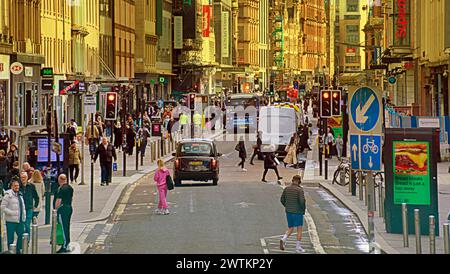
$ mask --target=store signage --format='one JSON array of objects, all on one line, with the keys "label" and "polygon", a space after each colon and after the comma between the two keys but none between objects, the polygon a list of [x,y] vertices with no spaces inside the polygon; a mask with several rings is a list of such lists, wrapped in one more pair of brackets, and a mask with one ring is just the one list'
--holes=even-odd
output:
[{"label": "store signage", "polygon": [[25,67],[25,76],[28,77],[33,77],[33,67]]},{"label": "store signage", "polygon": [[210,31],[210,25],[211,9],[209,5],[203,5],[203,14],[202,27],[203,37],[209,37]]},{"label": "store signage", "polygon": [[395,0],[394,3],[394,25],[393,23],[394,29],[394,46],[410,46],[410,34],[411,30],[410,19],[410,0]]},{"label": "store signage", "polygon": [[53,79],[43,79],[42,82],[42,90],[53,90],[53,86],[54,82]]},{"label": "store signage", "polygon": [[53,68],[48,67],[46,68],[42,68],[41,71],[41,77],[53,77],[54,74],[53,69]]},{"label": "store signage", "polygon": [[174,16],[174,49],[182,49],[183,47],[183,17],[181,16]]},{"label": "store signage", "polygon": [[222,58],[228,58],[229,56],[229,12],[227,11],[223,11],[221,15],[221,32],[222,30],[221,37],[221,54]]},{"label": "store signage", "polygon": [[19,62],[15,62],[11,64],[10,69],[11,73],[15,75],[19,75],[20,74],[23,72],[24,68],[23,64],[22,64]]},{"label": "store signage", "polygon": [[76,95],[80,93],[86,92],[85,83],[78,80],[61,80],[59,81],[60,95]]},{"label": "store signage", "polygon": [[0,79],[9,79],[10,74],[9,67],[10,69],[10,64],[9,55],[0,55]]}]

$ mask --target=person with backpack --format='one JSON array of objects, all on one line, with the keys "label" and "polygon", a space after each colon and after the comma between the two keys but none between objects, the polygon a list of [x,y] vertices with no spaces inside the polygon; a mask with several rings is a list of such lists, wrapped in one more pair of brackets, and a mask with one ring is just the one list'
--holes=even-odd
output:
[{"label": "person with backpack", "polygon": [[158,192],[159,199],[158,206],[157,210],[155,212],[159,215],[167,215],[170,213],[168,209],[167,198],[168,187],[167,182],[167,177],[170,176],[170,171],[166,168],[163,160],[159,159],[157,162],[158,168],[154,176],[154,181],[156,184]]}]

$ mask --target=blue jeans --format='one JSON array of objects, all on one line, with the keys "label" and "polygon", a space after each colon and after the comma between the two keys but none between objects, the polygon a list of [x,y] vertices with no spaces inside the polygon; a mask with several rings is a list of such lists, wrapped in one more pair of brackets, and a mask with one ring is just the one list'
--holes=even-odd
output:
[{"label": "blue jeans", "polygon": [[22,248],[22,237],[24,230],[24,223],[20,223],[6,222],[7,236],[8,250],[10,245],[14,243],[14,235],[15,233],[17,235],[16,250],[19,254]]},{"label": "blue jeans", "polygon": [[30,229],[33,216],[33,209],[27,209],[26,212],[26,217],[25,224],[24,233],[28,233],[30,237],[31,234],[30,233],[31,230]]}]

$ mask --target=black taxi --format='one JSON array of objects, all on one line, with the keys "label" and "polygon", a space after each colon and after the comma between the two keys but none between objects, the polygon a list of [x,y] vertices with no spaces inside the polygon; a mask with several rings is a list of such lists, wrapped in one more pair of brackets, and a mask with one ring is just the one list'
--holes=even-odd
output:
[{"label": "black taxi", "polygon": [[217,152],[216,146],[213,140],[207,139],[184,139],[177,144],[176,152],[171,155],[175,156],[174,163],[174,182],[176,186],[181,185],[182,180],[199,181],[205,181],[212,180],[213,185],[217,185],[219,178],[219,158],[221,154]]}]

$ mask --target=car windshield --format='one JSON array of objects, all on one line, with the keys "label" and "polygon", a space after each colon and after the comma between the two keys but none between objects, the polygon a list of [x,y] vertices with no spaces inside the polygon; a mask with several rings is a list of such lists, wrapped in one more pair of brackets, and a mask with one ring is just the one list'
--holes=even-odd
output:
[{"label": "car windshield", "polygon": [[213,150],[211,145],[206,143],[186,143],[181,145],[180,152],[181,156],[212,156],[213,154]]}]

